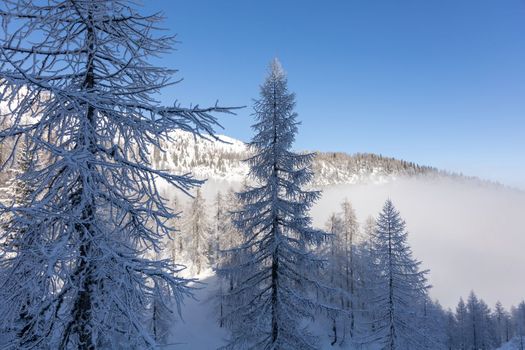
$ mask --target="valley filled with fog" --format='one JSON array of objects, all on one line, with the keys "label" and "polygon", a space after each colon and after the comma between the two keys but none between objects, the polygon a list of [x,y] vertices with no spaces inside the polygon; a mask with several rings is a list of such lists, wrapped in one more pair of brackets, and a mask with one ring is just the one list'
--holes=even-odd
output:
[{"label": "valley filled with fog", "polygon": [[[472,289],[491,306],[499,300],[508,307],[521,301],[525,287],[525,280],[520,278],[525,261],[525,226],[522,221],[525,210],[525,192],[496,185],[484,184],[474,181],[444,177],[406,177],[393,179],[381,183],[377,182],[323,186],[321,199],[313,207],[312,212],[315,226],[323,228],[330,214],[340,209],[341,202],[347,197],[352,203],[361,224],[370,215],[376,217],[388,197],[392,200],[407,223],[409,234],[408,238],[415,256],[422,261],[424,269],[430,269],[429,280],[433,287],[430,292],[431,296],[438,299],[444,307],[455,307],[460,297],[466,298]],[[240,189],[240,183],[210,179],[203,187],[205,197],[210,204],[218,191],[226,192],[229,188]]]}]

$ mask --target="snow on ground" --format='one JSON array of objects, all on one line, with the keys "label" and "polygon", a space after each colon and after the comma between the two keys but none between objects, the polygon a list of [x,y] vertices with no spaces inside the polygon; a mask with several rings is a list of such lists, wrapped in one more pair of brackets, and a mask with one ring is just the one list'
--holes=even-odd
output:
[{"label": "snow on ground", "polygon": [[[174,323],[169,341],[169,345],[163,348],[167,350],[212,350],[225,345],[229,335],[229,330],[219,327],[215,311],[213,296],[216,294],[218,279],[211,270],[207,270],[197,276],[192,276],[199,279],[202,284],[192,285],[201,288],[194,291],[194,295],[195,299],[186,299],[182,309],[183,321],[179,320]],[[320,350],[335,350],[339,349],[366,350],[370,348],[362,347],[338,346],[340,345],[331,346],[329,335],[330,331],[328,326],[314,325],[311,329],[312,332],[320,337]]]},{"label": "snow on ground", "polygon": [[[525,338],[524,336],[521,344],[518,337],[517,337],[506,343],[501,347],[496,350],[520,350],[525,349]],[[523,344],[523,347],[520,345]]]},{"label": "snow on ground", "polygon": [[174,323],[173,328],[172,335],[170,339],[170,346],[165,348],[172,350],[201,350],[216,349],[225,344],[225,340],[228,336],[228,331],[224,328],[219,327],[217,321],[217,316],[214,312],[213,302],[212,298],[215,293],[217,282],[217,278],[209,269],[197,277],[204,285],[192,285],[195,287],[201,287],[194,292],[195,299],[186,299],[182,309],[183,320]]}]

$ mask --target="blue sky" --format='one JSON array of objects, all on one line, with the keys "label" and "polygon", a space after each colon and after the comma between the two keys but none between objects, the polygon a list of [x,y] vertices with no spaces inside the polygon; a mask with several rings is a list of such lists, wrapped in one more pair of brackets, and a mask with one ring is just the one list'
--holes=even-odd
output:
[{"label": "blue sky", "polygon": [[265,75],[268,62],[277,55],[288,73],[290,89],[297,94],[297,109],[302,123],[296,144],[297,149],[353,152],[373,152],[490,179],[525,188],[525,0],[406,0],[288,1],[208,0],[166,1],[145,1],[146,11],[162,11],[166,17],[165,27],[180,40],[174,53],[161,57],[162,64],[179,70],[183,82],[164,91],[162,100],[169,104],[175,99],[183,103],[213,104],[217,100],[224,105],[248,105],[237,117],[222,118],[225,134],[244,140],[251,138],[251,104]]}]

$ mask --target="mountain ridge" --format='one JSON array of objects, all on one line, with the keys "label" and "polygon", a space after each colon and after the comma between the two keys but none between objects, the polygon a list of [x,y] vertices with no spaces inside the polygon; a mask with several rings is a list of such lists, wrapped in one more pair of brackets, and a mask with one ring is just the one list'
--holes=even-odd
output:
[{"label": "mountain ridge", "polygon": [[[216,135],[217,139],[196,137],[188,132],[176,131],[169,135],[169,141],[161,143],[162,151],[154,148],[151,161],[156,168],[179,173],[190,173],[196,178],[241,182],[245,180],[250,168],[243,160],[248,158],[251,154],[248,145],[241,141],[225,135]],[[313,151],[315,156],[311,166],[314,173],[313,186],[326,186],[342,184],[385,183],[404,177],[445,177],[463,181],[475,182],[481,185],[489,185],[501,187],[508,187],[499,183],[467,176],[412,162],[370,153],[358,153],[350,154],[343,152],[327,152]]]}]

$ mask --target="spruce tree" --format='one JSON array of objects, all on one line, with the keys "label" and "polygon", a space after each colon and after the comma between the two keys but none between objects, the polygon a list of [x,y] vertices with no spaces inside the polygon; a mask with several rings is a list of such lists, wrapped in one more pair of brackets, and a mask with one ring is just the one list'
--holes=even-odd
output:
[{"label": "spruce tree", "polygon": [[196,193],[185,212],[184,232],[188,241],[188,257],[192,264],[193,269],[196,274],[200,274],[205,267],[208,266],[208,257],[210,252],[211,236],[211,225],[208,218],[206,204],[205,200],[200,189],[197,189]]},{"label": "spruce tree", "polygon": [[[3,215],[0,230],[6,232],[0,251],[0,285],[4,285],[2,297],[5,301],[11,298],[11,291],[16,290],[18,294],[18,298],[12,300],[14,307],[1,310],[3,316],[15,320],[11,329],[0,329],[4,336],[11,332],[14,339],[13,343],[19,348],[23,349],[30,340],[35,340],[32,336],[28,337],[33,321],[31,313],[31,306],[39,299],[35,299],[35,292],[45,293],[45,289],[37,275],[34,274],[34,263],[38,262],[38,255],[32,251],[33,238],[27,236],[31,231],[31,226],[34,226],[34,222],[27,211],[25,216]],[[36,155],[32,155],[30,143],[24,140],[17,151],[15,166],[11,169],[11,178],[7,183],[7,200],[18,210],[23,211],[31,206],[35,189],[34,183],[28,176],[33,167],[37,166]],[[19,266],[15,271],[11,266]],[[14,272],[17,276],[9,276]]]},{"label": "spruce tree", "polygon": [[496,329],[497,339],[497,345],[500,346],[504,343],[510,341],[510,330],[508,326],[510,323],[510,317],[508,313],[505,309],[500,301],[498,301],[495,306],[494,313],[494,320]]},{"label": "spruce tree", "polygon": [[236,306],[238,301],[233,298],[228,298],[228,295],[238,283],[238,281],[243,279],[239,270],[234,268],[241,262],[242,251],[237,250],[230,251],[241,244],[243,240],[242,234],[233,225],[231,213],[236,212],[239,208],[235,192],[230,188],[225,194],[220,196],[221,200],[217,202],[217,207],[216,226],[218,237],[218,259],[216,269],[219,276],[219,280],[217,296],[217,305],[219,326],[224,327],[226,323],[226,315],[232,311]]},{"label": "spruce tree", "polygon": [[349,201],[345,200],[341,205],[341,212],[331,214],[325,226],[326,232],[331,234],[331,239],[327,241],[324,254],[328,266],[327,271],[323,271],[323,275],[329,275],[325,279],[328,284],[333,288],[328,295],[324,296],[325,301],[333,305],[337,305],[346,312],[332,315],[332,346],[339,341],[342,345],[346,340],[347,333],[353,338],[355,325],[355,308],[357,307],[358,271],[359,260],[358,256],[357,238],[359,227],[354,209]]},{"label": "spruce tree", "polygon": [[254,106],[256,122],[253,126],[255,133],[250,145],[254,155],[247,160],[254,185],[248,187],[237,196],[243,207],[234,214],[235,226],[246,235],[243,244],[230,252],[242,252],[240,262],[234,267],[242,278],[227,297],[237,301],[237,305],[226,318],[232,329],[232,336],[226,348],[233,349],[316,349],[315,340],[303,327],[302,322],[313,317],[315,308],[320,307],[315,300],[315,292],[320,286],[313,273],[321,267],[322,261],[310,251],[310,246],[319,244],[326,236],[324,232],[312,228],[308,211],[319,196],[319,192],[303,189],[313,177],[309,167],[313,154],[295,154],[291,149],[298,127],[297,115],[294,111],[296,96],[288,91],[286,76],[279,62],[274,60]]},{"label": "spruce tree", "polygon": [[[165,236],[173,230],[166,223],[173,215],[158,192],[155,182],[160,179],[186,192],[203,182],[186,175],[176,175],[154,169],[150,163],[150,150],[168,139],[171,131],[181,129],[197,134],[212,133],[217,122],[214,112],[228,112],[218,106],[207,109],[161,106],[154,97],[170,83],[174,71],[153,65],[150,58],[170,50],[174,41],[172,37],[158,35],[159,15],[143,15],[132,0],[51,0],[43,2],[23,0],[5,0],[0,3],[1,36],[0,41],[0,99],[7,102],[8,108],[0,113],[0,145],[9,140],[16,145],[23,136],[30,138],[33,154],[45,154],[48,163],[46,167],[31,166],[24,177],[36,187],[29,206],[1,205],[0,215],[12,216],[14,222],[24,223],[29,215],[32,225],[25,225],[26,234],[17,239],[16,246],[28,246],[33,255],[25,264],[16,264],[17,259],[1,259],[6,278],[1,288],[4,295],[29,265],[34,278],[25,282],[32,288],[9,290],[9,298],[2,298],[0,308],[5,313],[0,321],[5,329],[11,329],[29,289],[32,302],[28,312],[31,322],[22,340],[31,348],[73,349],[118,348],[154,348],[156,344],[147,322],[150,306],[157,295],[175,299],[176,306],[187,292],[187,281],[176,276],[181,268],[167,259],[156,261],[145,257],[145,250],[160,250]],[[13,234],[8,230],[3,232],[0,240]]]},{"label": "spruce tree", "polygon": [[231,221],[227,206],[225,195],[220,190],[216,196],[214,202],[213,229],[213,235],[211,243],[210,263],[215,269],[220,263],[220,258],[221,256],[220,251],[225,248],[223,241],[226,240],[231,232]]},{"label": "spruce tree", "polygon": [[496,327],[491,317],[491,311],[485,302],[477,297],[473,290],[469,295],[466,305],[468,314],[467,331],[467,339],[468,343],[467,348],[469,347],[473,349],[489,349],[494,348],[497,338],[495,329]]},{"label": "spruce tree", "polygon": [[[176,212],[169,222],[169,225],[177,229],[173,234],[165,238],[165,242],[164,247],[168,250],[168,254],[163,258],[170,258],[174,264],[183,255],[184,247],[184,238],[182,233],[180,229],[182,225],[182,216],[181,212]],[[175,195],[169,199],[169,207],[173,209],[177,209],[181,208],[180,202],[177,196]]]},{"label": "spruce tree", "polygon": [[517,349],[521,350],[525,350],[525,301],[521,301],[512,311],[513,321],[517,338],[515,342]]},{"label": "spruce tree", "polygon": [[462,297],[460,299],[456,308],[455,316],[456,320],[457,327],[456,338],[456,346],[461,350],[465,350],[468,348],[469,344],[468,334],[470,329],[469,324],[469,317],[467,307]]},{"label": "spruce tree", "polygon": [[355,322],[355,306],[354,301],[356,293],[357,283],[357,273],[356,269],[357,259],[357,237],[359,230],[356,214],[349,199],[345,199],[341,206],[342,211],[341,216],[343,223],[342,242],[344,257],[344,262],[343,266],[344,270],[345,291],[347,291],[350,296],[347,300],[347,305],[342,306],[349,310],[350,325],[349,330],[351,338],[354,334]]},{"label": "spruce tree", "polygon": [[446,336],[444,340],[445,347],[449,350],[456,349],[460,349],[458,345],[458,324],[455,317],[453,310],[447,310],[446,315]]},{"label": "spruce tree", "polygon": [[394,350],[409,349],[426,349],[428,336],[420,331],[419,322],[422,316],[417,312],[420,305],[427,300],[427,294],[428,286],[426,277],[427,271],[420,270],[420,263],[412,257],[412,253],[407,241],[406,225],[391,201],[387,200],[378,218],[371,247],[374,267],[375,283],[373,290],[373,297],[369,304],[374,315],[374,332],[370,335],[369,340],[380,344],[382,349]]},{"label": "spruce tree", "polygon": [[[331,290],[327,291],[326,295],[322,295],[324,302],[332,304],[342,303],[341,308],[345,308],[346,298],[346,294],[341,293],[343,291],[345,278],[344,270],[345,262],[344,247],[342,243],[343,227],[343,221],[338,213],[332,213],[325,225],[325,231],[331,235],[331,239],[322,245],[322,252],[327,262],[327,267],[321,271],[321,279],[323,275],[326,283],[340,291],[340,293],[335,293]],[[340,326],[344,321],[344,315],[338,314],[329,315],[331,319],[332,338],[331,345],[335,345],[340,339],[340,335],[344,336],[345,330]]]}]

